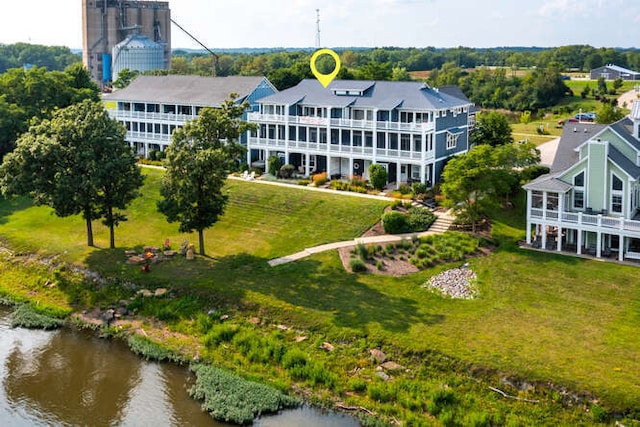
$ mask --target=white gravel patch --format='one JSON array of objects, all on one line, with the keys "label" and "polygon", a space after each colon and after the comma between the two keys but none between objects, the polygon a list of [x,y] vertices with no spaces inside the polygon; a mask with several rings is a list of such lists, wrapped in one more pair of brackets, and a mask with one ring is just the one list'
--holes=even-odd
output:
[{"label": "white gravel patch", "polygon": [[456,299],[474,299],[479,294],[475,285],[476,275],[474,271],[468,268],[457,268],[445,271],[431,278],[423,287],[434,291],[445,297]]}]

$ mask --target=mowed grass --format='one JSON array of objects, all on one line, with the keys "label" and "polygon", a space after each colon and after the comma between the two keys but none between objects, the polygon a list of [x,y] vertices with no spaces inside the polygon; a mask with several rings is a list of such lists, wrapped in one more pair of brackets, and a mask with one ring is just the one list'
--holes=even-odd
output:
[{"label": "mowed grass", "polygon": [[[0,202],[0,233],[11,245],[41,247],[45,252],[67,253],[66,257],[103,273],[132,280],[142,286],[168,286],[180,296],[172,307],[167,300],[159,310],[171,311],[171,319],[178,324],[221,304],[244,307],[243,317],[259,316],[271,322],[314,333],[331,342],[366,340],[370,345],[406,355],[436,351],[473,365],[492,368],[531,381],[549,382],[598,396],[609,408],[626,410],[640,407],[640,387],[636,378],[640,368],[640,271],[637,267],[581,259],[518,249],[513,242],[524,237],[522,210],[499,212],[494,216],[494,237],[501,245],[493,254],[470,261],[478,276],[479,298],[469,301],[446,300],[420,287],[433,275],[458,264],[437,267],[400,278],[346,273],[336,252],[327,252],[274,268],[267,267],[266,260],[314,245],[354,237],[373,223],[381,213],[383,202],[242,182],[229,182],[230,201],[227,213],[219,223],[206,233],[208,257],[191,262],[180,258],[154,266],[148,275],[124,263],[122,248],[158,243],[167,236],[177,242],[186,237],[175,233],[176,225],[168,225],[154,209],[160,171],[145,171],[148,177],[143,196],[129,210],[130,221],[117,230],[118,250],[80,249],[85,240],[82,220],[52,218],[46,209],[30,207],[27,203]],[[104,231],[98,231],[100,243],[106,242]],[[44,217],[52,224],[41,230]]]}]

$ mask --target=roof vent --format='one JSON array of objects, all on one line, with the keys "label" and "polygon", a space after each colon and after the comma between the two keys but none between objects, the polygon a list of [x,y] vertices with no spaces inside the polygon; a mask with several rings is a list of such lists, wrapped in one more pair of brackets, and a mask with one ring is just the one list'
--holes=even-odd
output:
[{"label": "roof vent", "polygon": [[577,128],[575,127],[574,126],[573,132],[577,132]]},{"label": "roof vent", "polygon": [[584,128],[584,133],[587,133],[588,131],[588,129],[586,128]]}]

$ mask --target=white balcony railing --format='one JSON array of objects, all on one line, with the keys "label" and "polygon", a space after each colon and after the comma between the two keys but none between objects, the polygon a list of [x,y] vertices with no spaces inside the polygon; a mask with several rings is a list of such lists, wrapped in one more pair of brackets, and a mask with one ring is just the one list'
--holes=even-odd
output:
[{"label": "white balcony railing", "polygon": [[297,125],[312,125],[326,127],[326,126],[359,129],[394,130],[412,132],[422,132],[435,130],[435,125],[433,122],[427,123],[407,123],[387,121],[377,121],[313,117],[303,116],[292,116],[256,113],[248,113],[248,121],[255,123],[284,124]]},{"label": "white balcony railing", "polygon": [[[387,158],[391,160],[398,159],[404,159],[418,161],[422,160],[422,153],[420,152],[386,149],[374,149],[373,147],[353,146],[312,142],[292,141],[288,141],[281,139],[275,139],[251,137],[247,140],[250,148],[286,148],[293,151],[300,150],[304,151],[337,153],[340,154],[354,154],[372,158],[375,152],[376,158]],[[425,152],[425,160],[434,160],[435,154],[433,151]]]},{"label": "white balcony railing", "polygon": [[530,217],[533,219],[544,219],[552,223],[557,223],[565,226],[568,224],[592,229],[596,228],[613,232],[616,231],[624,231],[636,233],[640,233],[640,221],[633,220],[620,217],[613,217],[600,214],[595,215],[591,214],[585,214],[581,212],[567,212],[565,211],[560,213],[556,210],[545,210],[533,207],[530,211]]},{"label": "white balcony railing", "polygon": [[153,133],[141,132],[128,131],[126,134],[127,141],[148,142],[170,144],[171,142],[171,135],[157,134]]},{"label": "white balcony railing", "polygon": [[163,122],[168,123],[184,124],[188,121],[196,119],[199,116],[193,115],[166,113],[160,113],[142,112],[118,110],[108,110],[110,117],[120,121],[135,120],[142,120],[150,122],[159,123]]}]

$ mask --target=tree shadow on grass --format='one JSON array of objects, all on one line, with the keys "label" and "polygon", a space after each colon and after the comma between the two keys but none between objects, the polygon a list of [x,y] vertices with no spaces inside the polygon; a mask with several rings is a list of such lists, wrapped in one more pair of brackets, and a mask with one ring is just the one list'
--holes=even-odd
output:
[{"label": "tree shadow on grass", "polygon": [[6,199],[0,196],[0,225],[8,223],[10,216],[19,211],[25,210],[33,207],[33,203],[30,199],[23,197],[18,197],[14,198]]},{"label": "tree shadow on grass", "polygon": [[[232,304],[255,304],[278,316],[280,321],[298,321],[310,327],[320,322],[329,322],[339,327],[355,329],[364,334],[368,334],[370,325],[379,325],[385,330],[391,332],[404,332],[414,323],[435,324],[444,321],[444,315],[428,312],[428,308],[420,306],[416,300],[385,293],[366,284],[356,275],[348,273],[332,264],[309,259],[273,268],[267,265],[267,259],[244,253],[219,258],[199,257],[192,262],[180,256],[150,267],[150,273],[141,272],[140,266],[127,265],[123,249],[94,251],[85,261],[89,269],[109,277],[114,277],[133,282],[137,288],[167,287],[178,295],[197,295],[204,305],[217,303]],[[302,311],[292,309],[288,306],[301,307]],[[264,295],[253,299],[250,294]]]}]

